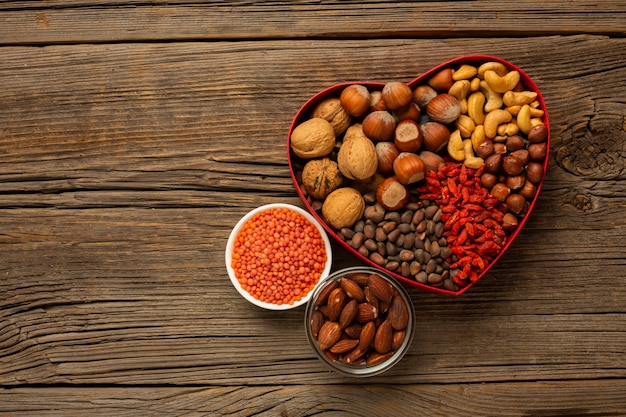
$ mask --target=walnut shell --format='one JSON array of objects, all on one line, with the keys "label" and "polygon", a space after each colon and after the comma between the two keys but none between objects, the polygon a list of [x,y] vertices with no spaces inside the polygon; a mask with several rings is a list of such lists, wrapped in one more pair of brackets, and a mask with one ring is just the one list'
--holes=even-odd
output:
[{"label": "walnut shell", "polygon": [[306,164],[302,172],[302,184],[307,193],[315,199],[322,200],[329,194],[340,186],[343,181],[343,176],[338,167],[337,163],[328,158],[310,160]]},{"label": "walnut shell", "polygon": [[322,213],[327,222],[334,228],[339,229],[346,227],[352,227],[363,215],[365,207],[365,203],[362,195],[356,189],[349,187],[343,187],[331,192],[326,198],[322,206]]},{"label": "walnut shell", "polygon": [[[337,160],[340,171],[345,177],[355,180],[364,180],[372,177],[377,172],[378,166],[378,158],[374,143],[364,135],[356,133],[350,135],[348,139],[344,139],[337,156]],[[345,136],[348,137],[349,130]]]},{"label": "walnut shell", "polygon": [[305,159],[311,159],[325,156],[331,153],[334,149],[336,140],[334,130],[330,123],[324,119],[320,118],[311,118],[300,124],[294,128],[291,134],[291,147],[294,153],[299,157]]},{"label": "walnut shell", "polygon": [[351,118],[350,116],[341,104],[340,99],[335,97],[331,97],[324,100],[315,107],[312,113],[312,117],[319,117],[328,121],[333,127],[336,136],[338,136],[345,132],[351,124]]}]

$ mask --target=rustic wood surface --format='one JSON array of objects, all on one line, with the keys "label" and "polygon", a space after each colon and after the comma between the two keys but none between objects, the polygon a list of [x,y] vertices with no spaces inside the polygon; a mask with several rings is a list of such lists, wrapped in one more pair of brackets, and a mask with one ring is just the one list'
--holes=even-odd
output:
[{"label": "rustic wood surface", "polygon": [[[609,416],[626,415],[626,10],[624,1],[408,2],[350,1],[203,2],[51,1],[4,1],[0,3],[0,397],[0,416],[405,416]],[[459,298],[410,290],[418,316],[416,337],[406,357],[388,373],[359,381],[330,372],[314,357],[303,330],[303,309],[277,313],[261,310],[244,301],[230,284],[224,265],[224,249],[231,227],[250,209],[272,201],[300,204],[288,171],[285,142],[292,116],[308,97],[326,87],[346,80],[408,81],[441,61],[471,53],[496,54],[522,67],[541,88],[550,114],[552,141],[549,170],[538,204],[516,242],[484,279]],[[357,264],[337,244],[333,269]]]}]

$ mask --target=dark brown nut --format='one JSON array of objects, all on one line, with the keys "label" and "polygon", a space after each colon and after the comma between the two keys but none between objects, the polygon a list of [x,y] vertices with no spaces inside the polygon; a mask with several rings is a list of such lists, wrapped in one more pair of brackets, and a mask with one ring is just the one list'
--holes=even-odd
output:
[{"label": "dark brown nut", "polygon": [[514,156],[508,155],[503,158],[502,170],[507,174],[515,176],[520,174],[524,171],[524,166],[522,162]]},{"label": "dark brown nut", "polygon": [[481,175],[481,184],[484,188],[491,189],[497,182],[498,184],[498,177],[495,175],[491,173],[486,172]]},{"label": "dark brown nut", "polygon": [[486,140],[480,144],[477,148],[475,152],[477,157],[479,157],[485,159],[492,155],[495,151],[494,144],[491,140]]},{"label": "dark brown nut", "polygon": [[544,160],[547,154],[547,144],[544,142],[540,143],[533,143],[529,145],[528,150],[530,157],[531,161],[541,162]]},{"label": "dark brown nut", "polygon": [[359,343],[358,339],[344,339],[340,340],[331,347],[330,348],[330,352],[337,354],[341,354],[350,351],[356,347]]},{"label": "dark brown nut", "polygon": [[362,288],[356,282],[351,279],[343,276],[340,280],[340,285],[344,290],[347,296],[360,302],[365,301],[365,296]]},{"label": "dark brown nut", "polygon": [[530,162],[526,168],[526,174],[528,181],[532,182],[532,183],[536,184],[540,183],[542,179],[544,174],[544,170],[542,165],[536,162]]},{"label": "dark brown nut", "polygon": [[371,321],[375,320],[378,316],[378,309],[370,303],[360,303],[358,306],[358,311],[356,319],[358,323],[364,324]]},{"label": "dark brown nut", "polygon": [[339,285],[338,281],[332,281],[327,284],[321,289],[319,294],[314,304],[315,307],[318,307],[327,303],[329,297],[332,291]]},{"label": "dark brown nut", "polygon": [[507,138],[505,144],[506,148],[508,152],[513,152],[524,148],[525,146],[524,141],[522,137],[518,135],[512,135]]},{"label": "dark brown nut", "polygon": [[521,150],[512,151],[510,155],[515,157],[521,161],[523,165],[527,165],[530,160],[530,156],[529,153],[527,149],[519,149]]},{"label": "dark brown nut", "polygon": [[320,311],[316,310],[312,313],[310,322],[311,332],[315,338],[316,337],[317,337],[320,330],[325,320],[324,319],[323,315]]},{"label": "dark brown nut", "polygon": [[344,333],[349,337],[354,339],[358,339],[360,336],[363,326],[362,324],[354,322],[348,326],[343,329]]},{"label": "dark brown nut", "polygon": [[421,128],[423,135],[423,140],[425,149],[430,152],[435,154],[443,149],[448,143],[450,136],[450,131],[447,126],[438,122],[430,121],[423,124]]},{"label": "dark brown nut", "polygon": [[510,188],[505,184],[501,183],[497,183],[491,190],[491,194],[492,194],[494,198],[501,202],[505,202],[508,197],[510,194]]},{"label": "dark brown nut", "polygon": [[503,218],[503,221],[502,225],[503,229],[507,231],[511,231],[515,229],[517,227],[518,223],[517,217],[514,214],[510,213],[506,213]]},{"label": "dark brown nut", "polygon": [[388,111],[375,111],[367,115],[363,121],[362,124],[363,133],[370,139],[374,141],[389,141],[392,137],[395,130],[396,124],[395,118]]},{"label": "dark brown nut", "polygon": [[319,331],[318,336],[318,343],[321,350],[325,350],[328,349],[336,343],[338,342],[341,337],[341,328],[337,322],[330,321],[326,321],[322,326]]},{"label": "dark brown nut", "polygon": [[530,129],[527,136],[530,143],[538,143],[543,142],[547,139],[548,133],[548,129],[544,123],[537,125]]},{"label": "dark brown nut", "polygon": [[526,180],[524,175],[518,175],[514,176],[508,176],[506,179],[506,184],[512,191],[516,191],[521,189],[524,185]]},{"label": "dark brown nut", "polygon": [[358,364],[364,361],[363,356],[365,355],[366,351],[361,349],[358,347],[346,354],[343,358],[343,362],[347,364]]},{"label": "dark brown nut", "polygon": [[494,153],[485,160],[485,166],[484,171],[493,174],[497,174],[502,169],[504,156],[502,153]]},{"label": "dark brown nut", "polygon": [[368,286],[371,290],[374,296],[380,301],[386,303],[390,303],[392,298],[393,294],[392,288],[389,283],[378,274],[370,274],[368,281]]},{"label": "dark brown nut", "polygon": [[508,209],[514,213],[518,214],[522,212],[526,205],[526,199],[522,195],[518,194],[512,194],[507,197],[506,202]]},{"label": "dark brown nut", "polygon": [[536,191],[536,187],[532,182],[528,181],[526,181],[523,186],[519,193],[521,195],[528,200],[531,200],[535,195]]},{"label": "dark brown nut", "polygon": [[330,293],[327,304],[328,309],[326,314],[327,314],[330,321],[337,321],[342,310],[347,300],[347,296],[342,287],[336,288]]},{"label": "dark brown nut", "polygon": [[376,325],[374,321],[370,321],[363,326],[359,336],[359,343],[358,345],[359,349],[366,350],[370,346],[374,339],[376,332]]},{"label": "dark brown nut", "polygon": [[356,299],[352,299],[345,305],[340,314],[339,319],[339,324],[342,329],[346,328],[349,325],[354,321],[358,313],[358,302]]}]

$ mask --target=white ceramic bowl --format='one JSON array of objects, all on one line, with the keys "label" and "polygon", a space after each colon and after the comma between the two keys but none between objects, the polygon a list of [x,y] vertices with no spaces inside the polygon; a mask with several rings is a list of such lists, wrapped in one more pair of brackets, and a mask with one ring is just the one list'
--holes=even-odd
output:
[{"label": "white ceramic bowl", "polygon": [[[232,283],[239,293],[247,300],[255,305],[265,309],[274,310],[285,310],[292,309],[307,303],[312,294],[322,281],[329,275],[332,262],[332,251],[329,239],[324,229],[314,217],[310,213],[299,207],[287,204],[277,203],[260,206],[242,217],[233,229],[227,243],[225,253],[225,260],[227,271]],[[234,247],[234,242],[237,235],[247,221],[257,214],[275,208],[286,208],[300,214],[306,218],[309,222],[315,226],[324,242],[327,259],[325,266],[317,283],[310,291],[299,300],[292,304],[283,304],[279,305],[261,301],[254,297],[243,288],[239,282],[232,267],[232,255]]]}]

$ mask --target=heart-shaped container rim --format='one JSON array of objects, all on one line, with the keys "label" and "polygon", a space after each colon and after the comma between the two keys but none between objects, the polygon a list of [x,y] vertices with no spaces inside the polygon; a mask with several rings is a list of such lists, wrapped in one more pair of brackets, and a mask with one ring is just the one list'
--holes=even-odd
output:
[{"label": "heart-shaped container rim", "polygon": [[472,64],[477,65],[490,61],[495,61],[503,64],[510,70],[517,70],[520,74],[520,82],[528,89],[537,93],[537,99],[540,104],[540,108],[544,110],[543,122],[549,131],[546,140],[547,150],[543,165],[544,175],[542,179],[537,185],[535,195],[529,203],[526,213],[519,221],[516,229],[507,235],[507,240],[499,253],[482,272],[476,281],[472,282],[456,291],[452,291],[420,283],[385,269],[359,253],[337,235],[335,231],[319,214],[311,205],[302,191],[297,179],[293,164],[294,156],[291,151],[291,133],[296,126],[307,119],[312,109],[325,98],[334,96],[338,97],[342,90],[349,85],[358,84],[366,86],[370,91],[381,90],[385,86],[385,82],[347,82],[334,85],[323,90],[308,99],[297,112],[290,126],[287,138],[287,151],[290,173],[298,194],[309,212],[315,217],[332,238],[358,259],[367,264],[387,273],[405,285],[429,292],[457,296],[462,294],[483,278],[507,250],[514,241],[529,217],[539,196],[544,181],[549,159],[550,143],[550,127],[548,113],[543,96],[535,83],[523,70],[507,60],[495,56],[480,54],[474,54],[455,58],[434,67],[407,83],[412,88],[435,73],[445,68],[457,66],[461,64]]}]

